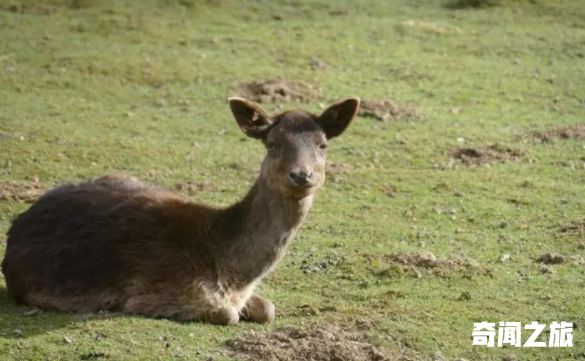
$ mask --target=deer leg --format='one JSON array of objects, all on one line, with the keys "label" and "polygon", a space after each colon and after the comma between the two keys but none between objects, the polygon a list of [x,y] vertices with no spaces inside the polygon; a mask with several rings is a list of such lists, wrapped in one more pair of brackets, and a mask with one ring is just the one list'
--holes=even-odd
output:
[{"label": "deer leg", "polygon": [[240,317],[236,308],[230,305],[218,308],[216,307],[212,308],[211,305],[195,307],[191,304],[186,306],[175,302],[160,302],[160,295],[150,295],[133,297],[124,305],[124,312],[141,314],[153,317],[164,317],[171,318],[183,321],[198,321],[218,325],[231,325],[237,323]]},{"label": "deer leg", "polygon": [[259,323],[270,323],[274,321],[275,317],[275,307],[273,303],[261,297],[254,293],[248,300],[243,308],[240,313],[243,319],[247,321]]},{"label": "deer leg", "polygon": [[192,310],[188,310],[180,312],[171,317],[183,321],[197,321],[210,324],[217,325],[226,326],[235,324],[239,322],[240,316],[237,311],[235,307],[231,306],[221,307],[213,311],[205,312],[195,312]]},{"label": "deer leg", "polygon": [[207,315],[204,319],[204,321],[212,324],[219,325],[231,325],[236,324],[239,320],[240,316],[237,310],[232,306],[228,306],[217,310]]}]

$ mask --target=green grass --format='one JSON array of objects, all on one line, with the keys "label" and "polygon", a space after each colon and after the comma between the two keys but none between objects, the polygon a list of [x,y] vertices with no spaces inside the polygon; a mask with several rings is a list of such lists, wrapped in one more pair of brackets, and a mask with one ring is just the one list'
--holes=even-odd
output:
[{"label": "green grass", "polygon": [[[397,104],[418,107],[422,119],[382,122],[360,117],[342,138],[331,143],[329,161],[346,165],[347,170],[329,170],[337,178],[320,193],[306,224],[279,269],[265,280],[260,290],[278,306],[278,322],[269,326],[242,324],[228,328],[127,316],[91,318],[48,312],[28,318],[9,300],[0,277],[0,360],[75,360],[91,352],[106,352],[111,360],[204,359],[225,347],[224,342],[248,329],[262,330],[291,325],[374,322],[367,334],[388,336],[380,344],[393,349],[400,340],[415,354],[430,357],[439,350],[448,358],[499,360],[508,353],[527,360],[561,360],[585,358],[584,267],[570,264],[552,266],[555,274],[542,274],[533,259],[542,253],[583,254],[584,235],[560,234],[558,227],[585,218],[585,142],[581,139],[539,145],[526,136],[529,132],[585,122],[585,9],[581,0],[529,1],[484,9],[453,10],[436,0],[356,1],[301,0],[67,1],[55,0],[21,1],[17,12],[8,11],[18,1],[0,1],[0,179],[23,182],[37,177],[44,186],[111,173],[131,174],[171,188],[180,181],[211,182],[216,186],[192,197],[214,205],[226,205],[240,198],[252,183],[264,153],[261,145],[240,134],[224,99],[235,82],[281,77],[305,80],[321,88],[321,98],[310,104],[288,104],[318,112],[318,105],[345,96],[393,99]],[[472,347],[472,323],[485,320],[530,322],[575,321],[573,349]],[[481,272],[424,273],[419,279],[383,263],[367,262],[365,255],[428,251],[442,259],[468,257],[480,264]],[[486,167],[435,169],[435,164],[448,164],[448,150],[460,146],[459,137],[470,147],[501,143],[513,145],[528,153],[536,162],[509,162]],[[0,255],[4,250],[9,220],[28,206],[0,199]],[[345,257],[344,261],[321,272],[304,274],[300,266],[304,259],[317,263],[328,257]],[[315,315],[302,314],[306,303],[317,309],[333,305],[333,311]],[[448,29],[442,33],[408,20],[437,24]],[[312,56],[328,64],[327,69],[311,70]],[[397,188],[394,198],[384,194],[388,185]],[[457,300],[463,291],[471,295],[470,301]],[[507,263],[497,261],[506,252],[512,256]],[[456,209],[455,218],[443,210]]]}]

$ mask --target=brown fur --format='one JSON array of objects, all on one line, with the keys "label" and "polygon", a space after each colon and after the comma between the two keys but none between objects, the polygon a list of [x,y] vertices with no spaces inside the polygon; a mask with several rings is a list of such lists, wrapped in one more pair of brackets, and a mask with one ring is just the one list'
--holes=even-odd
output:
[{"label": "brown fur", "polygon": [[132,178],[103,177],[79,184],[67,184],[49,191],[27,210],[15,219],[8,233],[7,250],[2,266],[9,294],[17,301],[42,308],[76,312],[92,312],[100,310],[117,310],[157,317],[205,321],[218,324],[231,324],[243,319],[258,322],[271,322],[275,317],[274,304],[252,293],[262,277],[272,270],[281,258],[312,205],[314,193],[323,185],[325,174],[325,146],[327,139],[340,135],[355,115],[360,100],[350,98],[335,104],[319,116],[300,111],[287,112],[271,117],[256,104],[233,97],[229,103],[240,128],[250,136],[262,140],[268,150],[258,179],[247,195],[239,202],[225,209],[216,209],[194,203],[179,196]]}]

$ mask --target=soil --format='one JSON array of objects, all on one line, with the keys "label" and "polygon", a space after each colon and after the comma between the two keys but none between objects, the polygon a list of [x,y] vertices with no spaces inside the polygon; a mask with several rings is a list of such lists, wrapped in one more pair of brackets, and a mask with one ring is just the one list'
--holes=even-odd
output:
[{"label": "soil", "polygon": [[455,273],[460,273],[466,277],[471,277],[473,274],[480,273],[490,274],[490,271],[482,267],[474,260],[467,258],[439,259],[430,251],[425,252],[397,254],[368,254],[364,255],[367,263],[371,265],[370,271],[379,277],[388,277],[393,278],[408,275],[416,278],[420,278],[427,274],[442,276],[449,276]]},{"label": "soil", "polygon": [[0,181],[0,201],[15,201],[21,203],[32,203],[36,201],[40,195],[41,195],[47,190],[38,183],[38,181],[34,181],[25,183],[20,183],[12,181]]},{"label": "soil", "polygon": [[406,26],[412,27],[420,30],[426,32],[436,34],[444,34],[450,32],[450,27],[446,25],[442,24],[424,21],[416,20],[411,19],[403,23]]},{"label": "soil", "polygon": [[560,264],[571,263],[575,265],[585,265],[585,257],[578,255],[572,255],[566,256],[560,255],[553,253],[546,253],[539,256],[535,261],[542,264],[551,265]]},{"label": "soil", "polygon": [[398,254],[391,257],[393,262],[405,265],[426,268],[436,268],[440,267],[451,268],[456,268],[462,266],[477,266],[474,260],[466,259],[438,259],[432,252],[428,251],[426,252]]},{"label": "soil", "polygon": [[394,361],[411,360],[407,355],[372,345],[365,337],[344,327],[330,326],[326,328],[316,327],[305,329],[290,327],[278,329],[270,333],[257,333],[252,331],[241,337],[228,342],[231,356],[241,360],[288,361],[304,360],[309,361],[377,361],[390,360]]},{"label": "soil", "polygon": [[542,132],[532,132],[533,135],[536,140],[542,143],[554,143],[557,139],[561,139],[565,140],[570,139],[585,139],[585,125],[574,125],[570,126],[566,126],[553,129],[548,131]]},{"label": "soil", "polygon": [[559,228],[559,232],[562,233],[572,235],[585,235],[585,219],[584,219],[580,221],[573,221],[570,223],[566,225]]},{"label": "soil", "polygon": [[25,4],[8,4],[0,6],[0,9],[9,12],[23,14],[33,14],[48,15],[56,13],[59,10],[55,7],[43,5]]},{"label": "soil", "polygon": [[317,262],[311,262],[307,259],[304,259],[301,263],[300,270],[305,274],[318,273],[316,272],[324,271],[335,266],[344,260],[344,257],[330,255]]},{"label": "soil", "polygon": [[529,158],[526,153],[518,149],[496,143],[492,145],[482,147],[470,148],[456,148],[449,153],[451,157],[460,163],[466,166],[488,166],[508,161],[512,161],[515,162],[523,160],[528,160]]},{"label": "soil", "polygon": [[536,261],[544,264],[561,264],[565,263],[566,260],[564,256],[558,255],[554,253],[545,253],[547,254],[542,254]]},{"label": "soil", "polygon": [[275,78],[262,81],[255,81],[244,83],[238,83],[232,91],[231,96],[241,97],[249,100],[261,103],[276,103],[299,102],[307,102],[313,100],[319,96],[319,92],[317,88],[310,84],[299,80],[289,80],[281,78]]},{"label": "soil", "polygon": [[358,113],[358,115],[366,117],[373,117],[382,121],[389,120],[395,118],[417,118],[420,116],[415,109],[406,107],[400,107],[391,100],[362,100],[360,106]]}]

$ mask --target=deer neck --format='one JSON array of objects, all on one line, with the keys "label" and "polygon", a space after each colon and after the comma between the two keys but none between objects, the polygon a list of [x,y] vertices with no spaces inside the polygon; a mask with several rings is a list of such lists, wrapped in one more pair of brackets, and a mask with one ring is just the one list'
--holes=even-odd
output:
[{"label": "deer neck", "polygon": [[313,195],[300,199],[294,199],[286,197],[271,188],[261,177],[256,182],[244,199],[222,212],[222,221],[226,255],[229,259],[224,267],[230,267],[230,277],[238,284],[245,285],[256,281],[271,270],[280,261],[292,239],[305,218],[313,202]]}]

